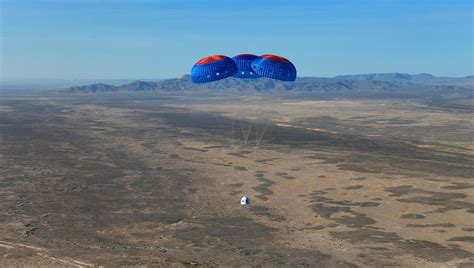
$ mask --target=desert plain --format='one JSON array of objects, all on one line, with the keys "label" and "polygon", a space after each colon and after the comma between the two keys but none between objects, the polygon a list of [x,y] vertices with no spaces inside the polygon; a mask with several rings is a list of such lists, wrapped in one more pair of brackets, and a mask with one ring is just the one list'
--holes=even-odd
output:
[{"label": "desert plain", "polygon": [[[254,267],[388,267],[474,267],[474,157],[472,101],[451,99],[428,102],[409,99],[319,98],[261,93],[257,94],[200,94],[188,95],[124,94],[70,95],[66,94],[2,96],[0,105],[0,266],[85,267],[89,266]],[[248,195],[252,202],[248,207],[238,204],[243,195]]]}]

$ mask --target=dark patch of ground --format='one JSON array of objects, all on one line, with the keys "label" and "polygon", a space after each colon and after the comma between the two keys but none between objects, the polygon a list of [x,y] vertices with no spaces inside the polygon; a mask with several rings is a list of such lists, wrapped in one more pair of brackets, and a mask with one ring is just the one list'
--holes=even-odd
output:
[{"label": "dark patch of ground", "polygon": [[424,228],[429,227],[436,227],[451,228],[456,227],[456,225],[449,223],[436,223],[432,224],[407,224],[406,227]]},{"label": "dark patch of ground", "polygon": [[469,212],[474,206],[474,204],[467,202],[459,200],[466,198],[466,194],[462,193],[442,192],[427,191],[427,190],[412,188],[414,187],[410,185],[401,186],[386,188],[385,191],[392,193],[391,196],[399,197],[404,195],[411,194],[418,194],[420,195],[415,197],[401,198],[396,199],[401,202],[416,203],[427,205],[431,205],[440,207],[436,211],[441,213],[446,211],[460,209],[465,209]]},{"label": "dark patch of ground", "polygon": [[339,239],[349,240],[353,243],[368,243],[383,244],[387,243],[396,245],[399,249],[416,256],[434,261],[446,261],[458,258],[463,258],[474,257],[474,254],[457,248],[447,247],[433,242],[421,240],[408,240],[404,239],[395,233],[382,230],[373,226],[377,222],[364,214],[352,210],[352,206],[375,206],[379,203],[371,202],[362,202],[362,203],[346,201],[337,201],[321,195],[321,193],[312,193],[312,207],[315,212],[323,218],[354,229],[350,231],[330,231],[331,235]]},{"label": "dark patch of ground", "polygon": [[258,181],[263,182],[256,186],[252,188],[259,193],[261,193],[255,197],[258,198],[264,201],[268,200],[268,197],[266,196],[273,194],[273,191],[270,190],[270,188],[274,183],[275,182],[271,180],[264,177],[265,175],[262,173],[256,173],[255,176]]},{"label": "dark patch of ground", "polygon": [[400,218],[405,219],[424,219],[425,217],[424,215],[418,214],[404,214],[400,216]]}]

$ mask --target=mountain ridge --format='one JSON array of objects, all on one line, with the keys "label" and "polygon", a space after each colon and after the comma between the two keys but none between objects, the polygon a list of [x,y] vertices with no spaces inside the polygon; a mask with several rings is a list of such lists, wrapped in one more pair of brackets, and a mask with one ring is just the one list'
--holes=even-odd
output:
[{"label": "mountain ridge", "polygon": [[198,90],[227,91],[278,91],[329,92],[342,92],[346,91],[355,92],[363,91],[378,92],[389,92],[409,90],[438,90],[442,89],[451,90],[466,88],[472,88],[474,84],[474,76],[469,76],[461,78],[439,77],[424,73],[412,75],[401,73],[376,73],[372,74],[342,75],[331,78],[317,77],[298,77],[295,82],[287,82],[265,78],[249,79],[234,78],[232,77],[204,84],[196,84],[192,83],[190,75],[184,75],[180,78],[175,78],[156,81],[143,81],[139,80],[129,83],[117,86],[100,83],[82,86],[77,86],[66,89],[67,92],[76,93],[122,92],[158,91],[173,92]]}]

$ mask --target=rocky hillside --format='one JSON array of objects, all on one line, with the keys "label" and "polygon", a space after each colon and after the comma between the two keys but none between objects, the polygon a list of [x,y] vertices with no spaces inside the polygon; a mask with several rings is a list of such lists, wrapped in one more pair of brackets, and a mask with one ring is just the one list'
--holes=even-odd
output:
[{"label": "rocky hillside", "polygon": [[186,91],[285,91],[312,92],[392,92],[438,90],[459,90],[472,89],[474,79],[469,77],[463,78],[438,78],[428,74],[411,75],[407,74],[391,73],[393,74],[378,74],[356,75],[339,76],[332,78],[302,77],[293,82],[285,82],[266,78],[250,79],[229,78],[209,83],[201,84],[193,84],[189,75],[185,75],[180,78],[149,82],[145,81],[138,81],[118,86],[102,84],[95,84],[70,88],[66,91],[74,93],[84,93],[107,92],[115,91],[122,92],[157,91],[173,92]]}]

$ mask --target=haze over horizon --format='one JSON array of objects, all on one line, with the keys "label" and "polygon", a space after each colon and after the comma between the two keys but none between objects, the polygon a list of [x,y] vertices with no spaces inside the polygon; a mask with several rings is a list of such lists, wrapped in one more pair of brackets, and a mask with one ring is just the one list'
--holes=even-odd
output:
[{"label": "haze over horizon", "polygon": [[473,21],[472,5],[470,1],[375,1],[352,3],[341,1],[258,1],[241,1],[237,4],[227,1],[93,1],[26,1],[1,0],[1,64],[0,81],[40,79],[82,79],[86,80],[109,79],[161,79],[179,77],[187,73],[197,59],[214,54],[232,55],[245,52],[259,54],[269,53],[281,55],[293,61],[298,69],[298,76],[330,77],[347,74],[402,72],[411,74],[428,73],[438,76],[452,76],[461,77],[473,74]]}]

